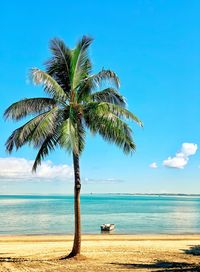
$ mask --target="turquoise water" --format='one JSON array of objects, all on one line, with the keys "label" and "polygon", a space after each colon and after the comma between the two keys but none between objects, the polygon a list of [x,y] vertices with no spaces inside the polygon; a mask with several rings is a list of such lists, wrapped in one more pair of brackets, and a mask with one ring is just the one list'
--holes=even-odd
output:
[{"label": "turquoise water", "polygon": [[[100,224],[107,223],[112,223],[116,224],[116,228],[115,233],[132,234],[137,234],[170,233],[174,234],[183,233],[200,233],[200,197],[152,196],[101,195],[84,195],[81,197],[82,229],[82,233],[100,233]],[[0,234],[65,234],[69,234],[73,233],[73,196],[0,196]]]}]

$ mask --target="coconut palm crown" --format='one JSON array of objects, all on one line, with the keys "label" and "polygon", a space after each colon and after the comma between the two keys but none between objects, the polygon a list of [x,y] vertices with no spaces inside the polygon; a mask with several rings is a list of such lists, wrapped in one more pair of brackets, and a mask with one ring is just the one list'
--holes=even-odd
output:
[{"label": "coconut palm crown", "polygon": [[13,104],[5,111],[4,115],[6,119],[20,120],[31,115],[31,119],[13,132],[6,142],[6,148],[9,153],[27,144],[39,149],[33,165],[33,171],[36,171],[37,167],[46,156],[58,146],[70,152],[73,156],[75,183],[75,235],[74,244],[71,257],[80,253],[80,180],[79,157],[83,150],[85,145],[86,130],[90,131],[94,134],[98,133],[106,140],[113,143],[122,148],[125,153],[132,153],[135,149],[135,145],[132,136],[132,131],[126,121],[129,119],[134,121],[141,126],[141,122],[136,116],[126,109],[126,103],[124,97],[118,92],[119,84],[119,79],[113,71],[102,69],[98,74],[92,74],[92,67],[88,52],[88,49],[92,42],[91,37],[83,36],[74,49],[68,48],[62,40],[56,38],[50,41],[50,48],[52,56],[45,64],[45,71],[35,68],[31,69],[30,74],[30,78],[35,85],[42,85],[48,97],[30,98],[26,98]]}]

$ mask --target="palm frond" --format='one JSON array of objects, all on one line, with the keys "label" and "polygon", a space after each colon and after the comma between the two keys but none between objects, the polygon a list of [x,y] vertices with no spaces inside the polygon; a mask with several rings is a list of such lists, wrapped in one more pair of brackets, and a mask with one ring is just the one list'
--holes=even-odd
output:
[{"label": "palm frond", "polygon": [[[22,147],[22,144],[19,144],[18,137],[19,139],[20,128],[19,128],[15,130],[14,130],[7,140],[5,144],[6,148],[6,150],[9,154],[12,153],[13,149],[16,147],[17,150],[21,145]],[[25,140],[28,141],[28,139]]]},{"label": "palm frond", "polygon": [[69,117],[67,120],[63,121],[63,122],[60,128],[60,137],[59,141],[60,145],[68,151],[70,152],[73,151],[76,153],[78,153],[79,149],[79,143],[77,135],[77,132],[75,127]]},{"label": "palm frond", "polygon": [[33,172],[36,172],[37,168],[41,163],[41,162],[49,153],[55,149],[58,143],[58,137],[55,132],[53,135],[50,135],[47,137],[46,138],[41,145],[41,147],[40,147],[34,162],[32,169]]},{"label": "palm frond", "polygon": [[142,127],[143,125],[140,119],[135,115],[133,113],[122,107],[121,106],[106,102],[91,102],[86,104],[84,110],[86,111],[84,112],[94,111],[94,113],[96,112],[99,114],[107,114],[111,113],[121,118],[129,119],[136,122],[138,125]]},{"label": "palm frond", "polygon": [[53,55],[50,59],[45,62],[46,70],[47,73],[56,80],[56,81],[61,87],[65,92],[68,96],[71,88],[70,83],[70,75],[71,55],[71,51],[65,44],[61,39],[55,38],[50,41],[50,49]]},{"label": "palm frond", "polygon": [[6,143],[6,149],[10,154],[15,146],[16,150],[27,143],[32,144],[36,147],[38,147],[45,138],[46,137],[50,134],[54,133],[57,122],[55,121],[57,116],[57,109],[56,107],[51,110],[47,112],[41,114],[27,122],[27,123],[14,131],[8,139]]},{"label": "palm frond", "polygon": [[81,119],[78,115],[76,111],[74,111],[71,109],[65,116],[59,130],[60,136],[59,142],[61,146],[67,150],[67,151],[72,152],[76,154],[81,154],[84,148],[85,144],[85,129]]},{"label": "palm frond", "polygon": [[[79,85],[78,94],[78,101],[81,102],[88,101],[89,97],[93,92],[98,93],[102,92],[96,90],[102,87],[105,88],[105,86],[107,86],[107,84],[112,85],[116,88],[119,88],[120,82],[119,84],[119,79],[115,73],[113,71],[109,70],[102,70],[102,71],[94,75],[88,76],[84,79],[83,79]],[[123,106],[125,105],[125,100],[114,88],[110,87],[109,87],[105,89],[104,88],[105,92],[104,94],[110,90],[111,93],[112,91],[112,98],[113,96],[112,102],[116,101],[116,103],[121,101],[120,105]],[[103,94],[99,94],[103,97]],[[105,94],[104,97],[105,99]]]},{"label": "palm frond", "polygon": [[91,114],[86,114],[85,117],[85,123],[92,133],[99,133],[105,140],[109,142],[114,143],[118,146],[123,149],[123,151],[127,154],[131,153],[136,150],[134,149],[136,148],[135,144],[131,135],[132,131],[130,127],[122,120],[117,116],[111,112],[106,114],[106,113],[102,114],[97,111],[96,113],[92,112],[89,113]]},{"label": "palm frond", "polygon": [[31,136],[33,132],[36,128],[40,121],[45,117],[46,113],[42,113],[26,123],[22,126],[15,130],[13,132],[10,136],[6,142],[6,150],[10,153],[12,152],[14,147],[17,149],[29,142],[31,142]]},{"label": "palm frond", "polygon": [[30,73],[30,77],[35,85],[43,85],[45,91],[49,94],[56,100],[59,102],[63,102],[67,99],[67,95],[66,94],[62,88],[50,75],[43,71],[39,69],[35,68],[33,68]]},{"label": "palm frond", "polygon": [[64,41],[58,38],[55,38],[50,41],[50,49],[52,53],[54,59],[58,60],[59,63],[65,63],[66,67],[66,71],[67,69],[69,72],[70,66],[69,68],[69,63],[68,61],[70,57],[70,52],[71,50],[65,45]]},{"label": "palm frond", "polygon": [[[54,107],[54,108],[47,112],[44,116],[38,123],[31,135],[31,143],[36,147],[40,146],[44,139],[55,132],[58,125],[59,125],[58,121],[58,117],[57,119],[59,112],[58,107]],[[25,132],[27,128],[24,128]]]},{"label": "palm frond", "polygon": [[85,79],[89,74],[91,70],[91,65],[88,54],[88,48],[90,45],[92,41],[93,40],[89,37],[85,36],[84,35],[77,45],[71,52],[71,65],[70,69],[71,73],[71,83],[72,89],[74,89],[80,84],[81,80]]},{"label": "palm frond", "polygon": [[118,105],[122,107],[125,107],[126,103],[125,98],[116,91],[115,89],[111,88],[107,88],[102,91],[96,92],[90,95],[91,100],[98,102],[107,102],[113,104]]},{"label": "palm frond", "polygon": [[118,76],[113,71],[109,70],[102,69],[102,71],[100,71],[100,72],[96,74],[91,76],[91,78],[97,86],[101,86],[105,81],[112,84],[117,88],[121,87],[120,86],[120,82]]},{"label": "palm frond", "polygon": [[117,105],[116,105],[106,102],[102,103],[100,103],[101,105],[99,106],[110,111],[116,115],[122,118],[130,119],[131,120],[136,122],[139,126],[143,127],[142,121],[135,115],[131,112],[126,109],[121,107]]},{"label": "palm frond", "polygon": [[91,100],[90,97],[90,96],[93,90],[95,90],[95,86],[96,88],[94,81],[89,78],[86,80],[84,80],[81,82],[77,91],[77,102],[80,103],[85,103],[89,101],[87,100]]},{"label": "palm frond", "polygon": [[38,114],[42,113],[51,109],[56,105],[56,101],[54,99],[48,98],[31,98],[29,99],[24,99],[14,103],[9,107],[8,107],[4,113],[5,120],[6,119],[20,120],[30,114]]}]

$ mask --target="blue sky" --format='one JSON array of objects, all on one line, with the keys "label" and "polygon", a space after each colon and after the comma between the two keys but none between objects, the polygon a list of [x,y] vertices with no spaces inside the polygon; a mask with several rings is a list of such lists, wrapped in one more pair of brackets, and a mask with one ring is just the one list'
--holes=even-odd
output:
[{"label": "blue sky", "polygon": [[[48,48],[49,40],[54,37],[61,37],[71,48],[84,33],[91,36],[95,39],[90,51],[95,71],[99,71],[102,67],[114,70],[121,79],[121,93],[127,98],[128,108],[141,118],[144,123],[143,129],[133,125],[134,137],[137,147],[136,153],[132,156],[126,156],[118,148],[106,143],[98,137],[88,135],[86,148],[81,160],[81,167],[84,193],[93,192],[142,192],[165,192],[200,193],[200,154],[198,148],[200,144],[200,21],[199,13],[200,4],[198,0],[187,1],[183,0],[168,0],[100,1],[74,1],[61,0],[56,4],[53,0],[45,1],[36,0],[32,3],[21,1],[5,1],[1,4],[0,17],[1,34],[0,53],[1,64],[0,69],[1,88],[0,95],[0,117],[10,104],[24,97],[35,97],[43,95],[42,89],[28,84],[27,79],[28,70],[32,67],[43,68],[44,61],[50,56]],[[25,147],[9,156],[5,152],[4,143],[9,135],[20,123],[5,122],[0,118],[1,134],[0,139],[0,193],[73,193],[73,184],[71,180],[71,157],[63,151],[58,150],[47,157],[51,162],[45,162],[44,169],[50,169],[49,176],[44,178],[42,170],[33,179],[28,173],[30,164],[36,154],[35,150]],[[12,176],[7,172],[14,168]],[[56,173],[60,171],[60,178],[56,178]],[[190,146],[181,146],[185,143],[190,143]],[[173,158],[163,164],[169,158]]]}]

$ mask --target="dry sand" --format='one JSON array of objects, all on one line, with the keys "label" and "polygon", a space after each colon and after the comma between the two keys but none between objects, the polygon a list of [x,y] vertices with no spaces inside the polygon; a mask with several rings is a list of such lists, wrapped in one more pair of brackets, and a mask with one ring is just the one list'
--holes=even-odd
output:
[{"label": "dry sand", "polygon": [[25,272],[32,271],[36,272],[77,271],[89,271],[93,272],[98,271],[160,271],[200,271],[200,256],[192,254],[198,253],[198,248],[194,248],[194,246],[200,245],[200,235],[109,235],[105,235],[83,235],[82,248],[82,252],[85,257],[78,260],[57,260],[59,257],[69,253],[72,243],[73,236],[14,236],[4,237],[0,236],[0,272]]}]

